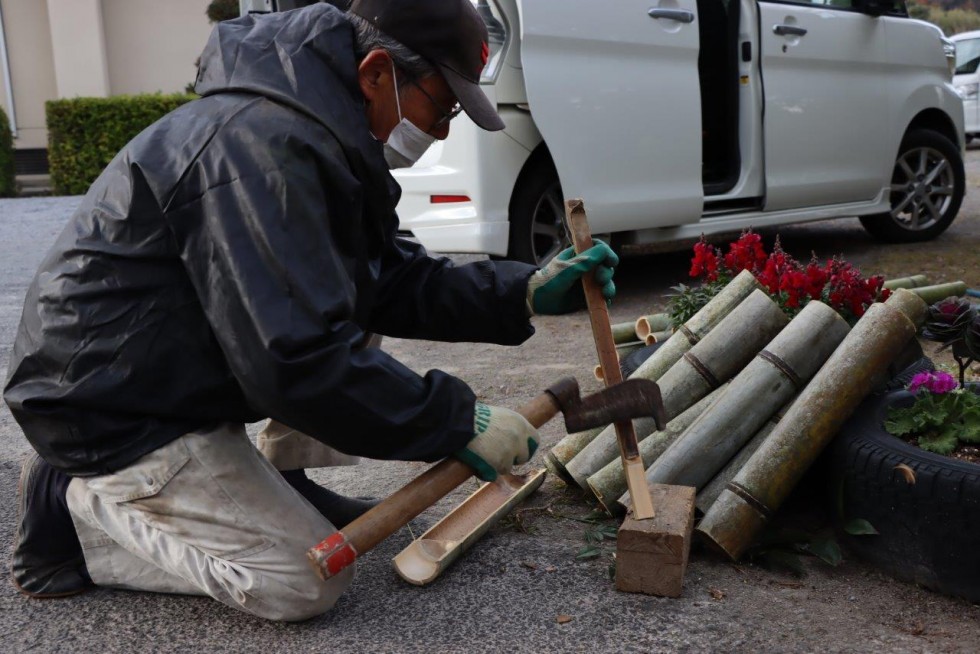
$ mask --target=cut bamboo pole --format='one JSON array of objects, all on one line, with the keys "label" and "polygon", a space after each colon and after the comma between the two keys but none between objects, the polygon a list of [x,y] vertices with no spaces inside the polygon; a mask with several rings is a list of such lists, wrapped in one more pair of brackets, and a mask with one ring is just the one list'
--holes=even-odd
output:
[{"label": "cut bamboo pole", "polygon": [[630,322],[611,324],[611,329],[613,341],[616,345],[633,342],[638,340],[635,331],[635,324]]},{"label": "cut bamboo pole", "polygon": [[894,307],[903,313],[917,326],[922,325],[928,315],[929,310],[927,301],[923,300],[913,289],[897,289],[888,299],[884,304]]},{"label": "cut bamboo pole", "polygon": [[641,317],[634,322],[634,331],[637,338],[641,340],[645,340],[646,336],[652,333],[665,331],[671,329],[671,322],[669,314],[665,313],[659,313]]},{"label": "cut bamboo pole", "polygon": [[967,293],[967,284],[961,281],[947,283],[908,289],[913,293],[917,295],[927,304],[933,304],[951,296],[961,297]]},{"label": "cut bamboo pole", "polygon": [[[609,387],[622,382],[623,378],[613,340],[606,301],[593,274],[581,277],[598,357],[602,370],[605,385]],[[613,423],[619,451],[633,506],[633,517],[637,520],[652,519],[655,515],[649,489],[645,480],[645,470],[640,457],[636,435],[632,421],[623,420]],[[576,253],[581,253],[594,246],[582,199],[568,200],[565,205],[567,222]]]},{"label": "cut bamboo pole", "polygon": [[775,428],[795,399],[794,397],[769,419],[766,423],[725,466],[696,496],[696,509],[705,515],[722,491],[757,450],[765,439]]},{"label": "cut bamboo pole", "polygon": [[[754,291],[688,352],[659,380],[667,419],[672,419],[736,374],[787,324],[788,319],[779,307],[761,290]],[[586,479],[597,472],[615,458],[617,451],[617,442],[614,430],[608,427],[566,465],[566,470],[581,488],[588,488]],[[634,419],[634,429],[641,434],[648,434],[657,429],[653,417]]]},{"label": "cut bamboo pole", "polygon": [[545,456],[545,464],[555,475],[567,483],[571,484],[575,481],[568,473],[566,469],[567,463],[603,431],[603,426],[567,435]]},{"label": "cut bamboo pole", "polygon": [[662,376],[689,350],[702,339],[746,298],[755,290],[761,290],[761,286],[750,271],[742,271],[730,283],[672,335],[661,348],[633,373],[630,378],[648,379],[656,381]]},{"label": "cut bamboo pole", "polygon": [[846,321],[835,311],[821,302],[812,301],[732,380],[726,392],[679,437],[647,471],[647,482],[688,486],[701,490],[790,397],[800,391],[846,336],[850,329]]},{"label": "cut bamboo pole", "polygon": [[672,336],[674,332],[669,330],[658,332],[653,332],[646,335],[644,342],[645,345],[650,345],[659,342],[665,342]]},{"label": "cut bamboo pole", "polygon": [[[641,440],[639,444],[640,454],[644,465],[647,469],[667,448],[681,434],[707,409],[727,386],[727,382],[697,402],[668,423],[664,430],[654,432]],[[617,501],[627,490],[626,481],[618,460],[614,459],[605,466],[587,479],[588,486],[605,509],[611,514],[621,513],[625,505]]]},{"label": "cut bamboo pole", "polygon": [[910,289],[928,285],[929,281],[926,275],[919,274],[910,276],[886,280],[883,284],[883,288],[891,290],[896,290],[900,288]]},{"label": "cut bamboo pole", "polygon": [[494,482],[486,483],[422,535],[394,557],[393,564],[399,575],[407,582],[421,586],[432,582],[507,513],[541,486],[545,476],[545,470],[538,470],[526,476],[502,475]]},{"label": "cut bamboo pole", "polygon": [[[642,365],[628,377],[656,381],[691,348],[693,344],[702,338],[743,300],[754,290],[763,288],[749,271],[742,271],[734,279],[677,331]],[[573,434],[565,437],[552,449],[550,460],[563,477],[568,479],[565,467],[592,439],[583,437],[589,431],[582,434]]]},{"label": "cut bamboo pole", "polygon": [[871,306],[793,404],[783,419],[719,496],[702,520],[697,530],[707,543],[734,560],[740,558],[772,514],[778,509],[811,464],[862,400],[873,388],[876,380],[894,357],[915,335],[917,325],[896,306],[878,303]]}]

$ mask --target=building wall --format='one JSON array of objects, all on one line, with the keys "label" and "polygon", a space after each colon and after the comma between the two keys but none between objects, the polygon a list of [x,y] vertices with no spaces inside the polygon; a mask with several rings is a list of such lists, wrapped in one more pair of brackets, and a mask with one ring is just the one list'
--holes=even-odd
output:
[{"label": "building wall", "polygon": [[182,92],[196,77],[195,62],[206,44],[212,27],[205,14],[208,0],[102,0],[110,94],[114,95],[159,92]]},{"label": "building wall", "polygon": [[[209,0],[0,0],[10,65],[18,131],[14,146],[19,149],[47,147],[44,104],[47,100],[73,97],[183,91],[196,77],[195,62],[206,43],[212,28],[205,13]],[[9,102],[0,79],[0,102],[6,110]]]},{"label": "building wall", "polygon": [[[17,125],[15,148],[47,148],[47,131],[45,125],[45,101],[55,97],[57,93],[47,7],[46,2],[35,0],[0,0],[0,6],[2,10],[10,65]],[[0,82],[0,101],[6,112],[10,105],[5,93],[4,85]]]}]

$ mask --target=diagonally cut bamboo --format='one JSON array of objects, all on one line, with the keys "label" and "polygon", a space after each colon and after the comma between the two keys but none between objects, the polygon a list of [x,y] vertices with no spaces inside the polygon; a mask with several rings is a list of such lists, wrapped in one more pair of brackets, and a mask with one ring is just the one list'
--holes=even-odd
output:
[{"label": "diagonally cut bamboo", "polygon": [[894,307],[906,315],[917,326],[922,324],[925,320],[928,314],[928,304],[912,290],[898,289],[889,297],[885,304]]},{"label": "diagonally cut bamboo", "polygon": [[919,274],[906,277],[890,279],[883,282],[883,287],[890,290],[896,290],[900,288],[908,289],[926,286],[929,282],[926,275]]},{"label": "diagonally cut bamboo", "polygon": [[789,401],[774,415],[767,422],[752,438],[696,496],[696,508],[701,514],[705,514],[718,497],[722,491],[760,446],[765,439],[775,428],[795,399],[795,397]]},{"label": "diagonally cut bamboo", "polygon": [[690,426],[646,472],[648,482],[703,488],[787,400],[800,391],[846,336],[850,329],[846,321],[835,311],[823,303],[812,301],[736,376],[711,408]]},{"label": "diagonally cut bamboo", "polygon": [[[754,290],[762,288],[750,272],[744,271],[738,275],[675,333],[637,370],[629,377],[656,381],[696,342],[703,337]],[[565,465],[591,441],[580,434],[573,434],[562,439],[551,452],[549,459],[561,476],[565,477]]]},{"label": "diagonally cut bamboo", "polygon": [[[733,376],[753,358],[787,323],[788,319],[779,307],[762,291],[756,289],[728,315],[658,380],[668,421],[673,418]],[[608,427],[565,466],[568,473],[581,487],[587,488],[587,478],[609,463],[618,453],[616,436],[612,428]],[[634,419],[635,431],[640,434],[648,434],[657,429],[653,417]]]},{"label": "diagonally cut bamboo", "polygon": [[[639,448],[644,467],[648,468],[664,451],[681,434],[715,401],[727,384],[727,382],[697,402],[668,423],[665,430],[654,432],[639,442]],[[588,478],[587,482],[590,489],[607,511],[613,514],[622,512],[622,507],[617,501],[626,491],[626,481],[618,461],[614,459],[600,470]]]},{"label": "diagonally cut bamboo", "polygon": [[897,307],[909,304],[906,300],[885,304],[879,303],[871,306],[793,404],[783,419],[719,496],[702,520],[697,531],[711,545],[734,560],[740,558],[772,514],[778,509],[807,469],[866,395],[873,389],[876,380],[894,357],[915,335],[917,325]]},{"label": "diagonally cut bamboo", "polygon": [[634,329],[636,337],[641,340],[644,340],[648,334],[652,333],[665,331],[671,328],[671,321],[668,313],[659,313],[641,317],[634,322]]}]

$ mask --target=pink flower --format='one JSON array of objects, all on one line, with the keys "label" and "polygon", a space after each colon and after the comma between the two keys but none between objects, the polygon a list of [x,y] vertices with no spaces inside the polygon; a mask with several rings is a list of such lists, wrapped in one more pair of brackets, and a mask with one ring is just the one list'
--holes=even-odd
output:
[{"label": "pink flower", "polygon": [[928,387],[929,382],[931,382],[933,378],[932,372],[922,372],[915,375],[907,387],[907,391],[915,393],[922,387]]},{"label": "pink flower", "polygon": [[943,394],[948,393],[954,390],[958,387],[957,379],[948,373],[941,371],[937,371],[934,376],[931,383],[928,387],[930,391],[936,394]]},{"label": "pink flower", "polygon": [[958,386],[956,379],[951,375],[943,371],[937,371],[933,372],[923,372],[915,375],[907,387],[907,390],[914,393],[923,388],[934,394],[945,394],[955,390]]}]

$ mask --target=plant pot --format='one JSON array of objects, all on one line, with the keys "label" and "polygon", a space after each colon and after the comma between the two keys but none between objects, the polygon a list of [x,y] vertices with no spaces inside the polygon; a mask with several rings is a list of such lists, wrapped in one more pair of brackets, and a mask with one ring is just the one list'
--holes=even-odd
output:
[{"label": "plant pot", "polygon": [[[913,394],[900,390],[868,398],[841,429],[829,448],[824,462],[831,476],[835,504],[840,500],[846,518],[866,518],[878,531],[880,535],[843,537],[848,547],[860,557],[896,577],[947,594],[980,602],[980,465],[928,452],[887,433],[882,425],[889,405],[911,405]],[[967,384],[972,392],[980,394],[980,383]],[[907,466],[915,476],[913,483],[902,466]]]}]

